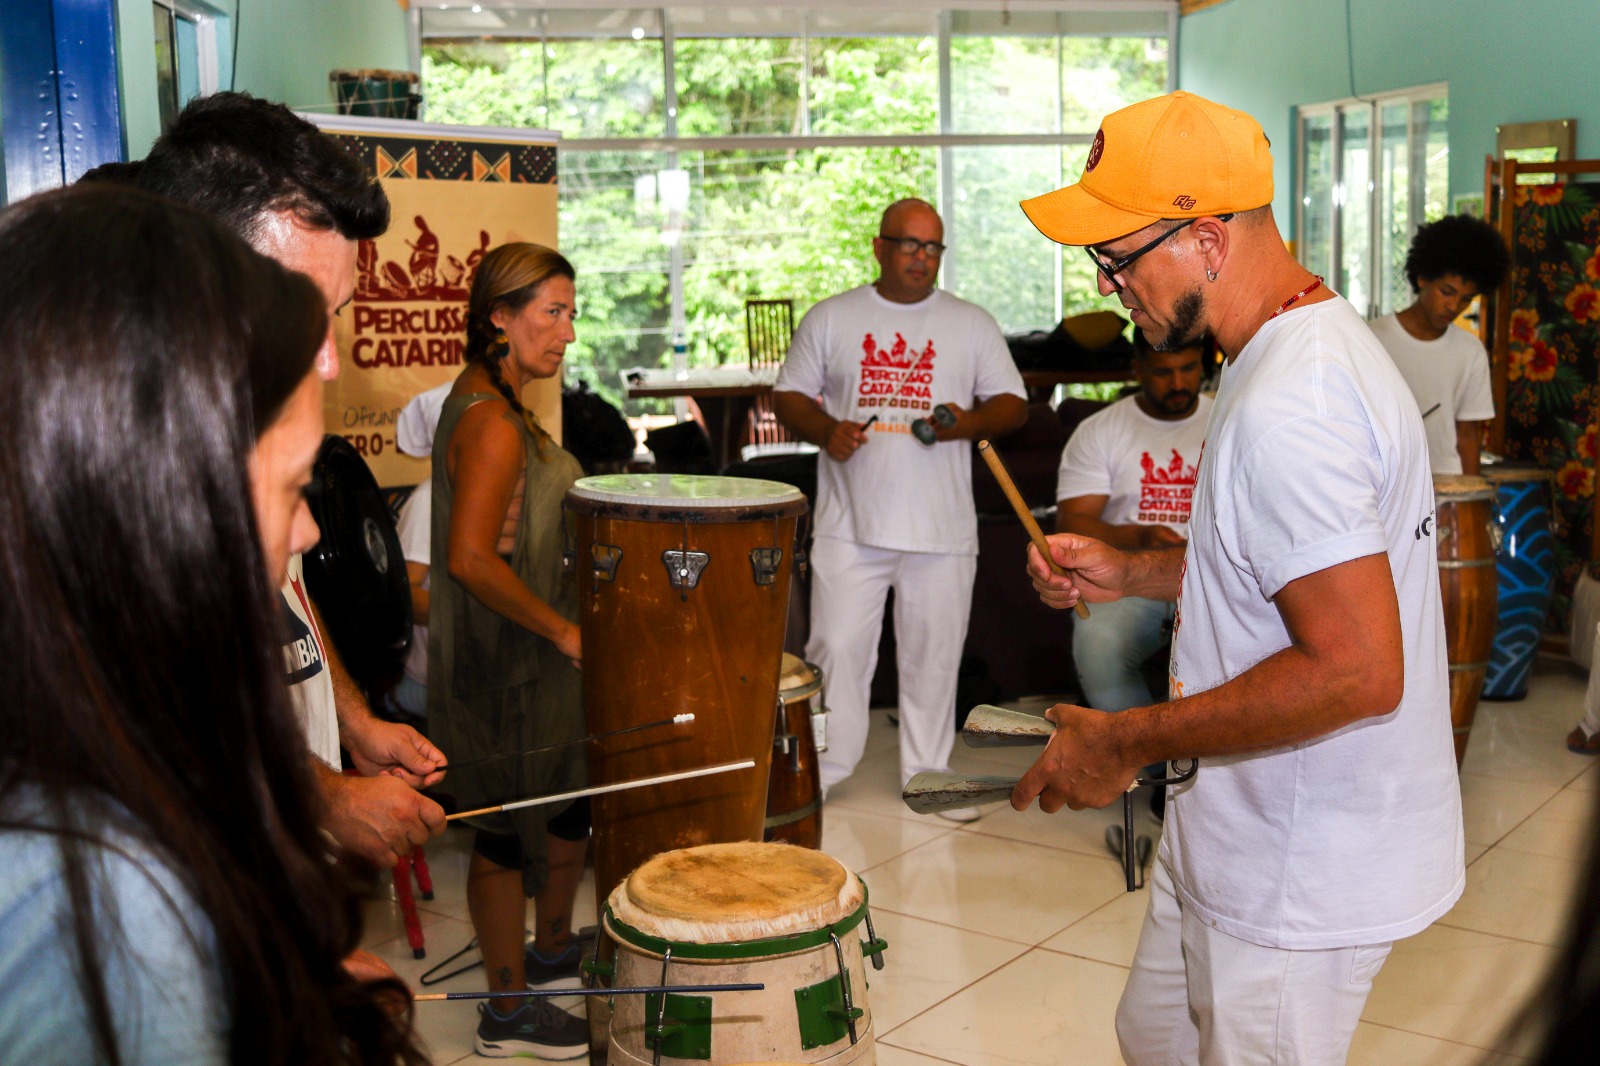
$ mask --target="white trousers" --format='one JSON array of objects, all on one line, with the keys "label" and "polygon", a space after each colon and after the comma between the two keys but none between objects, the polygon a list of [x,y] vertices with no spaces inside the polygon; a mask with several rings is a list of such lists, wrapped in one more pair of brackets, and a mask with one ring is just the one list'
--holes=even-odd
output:
[{"label": "white trousers", "polygon": [[877,663],[879,639],[889,589],[895,592],[894,619],[899,680],[899,739],[902,786],[918,771],[946,771],[954,737],[954,706],[958,669],[967,627],[976,568],[976,556],[904,552],[874,548],[835,538],[819,536],[812,547],[811,629],[806,654],[823,672],[828,706],[828,751],[820,757],[821,785],[825,791],[851,774],[862,757],[868,730],[869,688]]},{"label": "white trousers", "polygon": [[1132,969],[1117,1012],[1116,1026],[1121,1052],[1128,1066],[1235,1066],[1239,1064],[1274,1064],[1278,1066],[1343,1066],[1372,982],[1390,953],[1393,942],[1327,950],[1291,950],[1254,945],[1211,928],[1180,905],[1164,863],[1156,861],[1150,883],[1150,901]]}]

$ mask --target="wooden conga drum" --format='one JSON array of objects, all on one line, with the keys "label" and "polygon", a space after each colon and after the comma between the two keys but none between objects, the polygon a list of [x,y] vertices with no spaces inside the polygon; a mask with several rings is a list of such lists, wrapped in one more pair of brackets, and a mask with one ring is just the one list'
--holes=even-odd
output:
[{"label": "wooden conga drum", "polygon": [[782,656],[772,758],[767,797],[764,839],[813,848],[820,847],[822,817],[818,752],[826,750],[825,741],[819,742],[815,725],[825,720],[821,697],[824,686],[821,669],[785,651]]},{"label": "wooden conga drum", "polygon": [[783,637],[798,518],[807,508],[803,495],[791,486],[761,480],[680,475],[611,475],[579,479],[565,499],[573,515],[585,668],[585,709],[590,733],[601,733],[692,712],[696,719],[684,728],[640,732],[589,744],[590,781],[597,784],[661,775],[750,758],[755,769],[596,796],[592,807],[597,903],[642,862],[659,852],[709,843],[762,839]]},{"label": "wooden conga drum", "polygon": [[617,997],[610,1021],[609,1062],[631,1066],[706,1064],[724,1066],[755,1061],[840,1064],[875,1063],[873,1017],[867,1001],[866,956],[881,955],[887,945],[872,934],[865,884],[835,859],[822,852],[780,844],[744,843],[705,846],[661,854],[640,867],[612,892],[601,914],[605,935],[614,942],[616,987],[760,983],[764,989],[747,991]]},{"label": "wooden conga drum", "polygon": [[1463,760],[1489,660],[1496,625],[1497,581],[1493,528],[1494,490],[1485,479],[1460,475],[1435,475],[1436,517],[1435,529],[1442,595],[1450,689],[1451,713],[1458,768]]}]

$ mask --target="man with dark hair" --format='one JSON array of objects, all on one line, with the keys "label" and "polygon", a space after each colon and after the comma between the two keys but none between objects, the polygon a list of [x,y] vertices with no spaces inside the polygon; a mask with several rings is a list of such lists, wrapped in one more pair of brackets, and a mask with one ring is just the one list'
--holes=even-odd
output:
[{"label": "man with dark hair", "polygon": [[1488,356],[1480,341],[1464,330],[1449,327],[1478,294],[1498,289],[1509,267],[1509,255],[1500,234],[1489,224],[1464,214],[1444,218],[1418,228],[1407,256],[1406,273],[1417,298],[1407,309],[1371,322],[1372,329],[1394,360],[1423,413],[1433,473],[1478,475],[1482,422],[1494,416]]},{"label": "man with dark hair", "polygon": [[1104,118],[1078,184],[1023,202],[1024,211],[1048,238],[1085,249],[1098,270],[1101,295],[1116,295],[1157,350],[1177,350],[1210,333],[1229,360],[1207,424],[1185,547],[1125,551],[1084,535],[1056,533],[1048,544],[1060,576],[1030,547],[1029,572],[1044,602],[1059,609],[1135,596],[1177,599],[1167,700],[1113,714],[1062,704],[1046,713],[1057,728],[1046,750],[1012,792],[1015,808],[1103,807],[1117,800],[1146,763],[1199,757],[1195,777],[1170,791],[1148,908],[1116,1023],[1126,1063],[1343,1063],[1366,1000],[1395,940],[1418,933],[1450,909],[1465,887],[1464,836],[1449,709],[1440,586],[1430,518],[1435,504],[1420,416],[1397,370],[1358,313],[1292,258],[1273,219],[1273,163],[1265,132],[1252,117],[1182,91],[1133,105]]},{"label": "man with dark hair", "polygon": [[[1135,332],[1133,368],[1140,390],[1089,417],[1074,430],[1063,451],[1058,474],[1056,530],[1096,538],[1115,547],[1131,550],[1182,546],[1185,541],[1201,447],[1212,399],[1201,394],[1202,348],[1198,344],[1173,351],[1155,351],[1142,332]],[[1089,618],[1073,621],[1073,659],[1086,704],[1105,712],[1150,704],[1153,697],[1142,664],[1166,645],[1176,609],[1172,601],[1131,596],[1098,606]],[[1165,791],[1157,788],[1151,795],[1151,812],[1163,817]]]},{"label": "man with dark hair", "polygon": [[[358,241],[378,237],[388,228],[389,200],[372,175],[334,140],[281,105],[231,91],[194,99],[133,173],[138,186],[214,215],[244,237],[258,251],[312,278],[324,295],[331,315],[353,298]],[[326,829],[348,849],[383,868],[445,828],[443,809],[415,790],[441,780],[444,755],[412,728],[377,719],[324,636],[324,627],[305,590],[301,557],[292,558],[283,592],[287,631],[284,651],[294,703],[304,725],[326,804]],[[330,343],[316,365],[324,381],[338,375],[337,357]],[[351,777],[339,773],[341,743],[363,776]]]}]

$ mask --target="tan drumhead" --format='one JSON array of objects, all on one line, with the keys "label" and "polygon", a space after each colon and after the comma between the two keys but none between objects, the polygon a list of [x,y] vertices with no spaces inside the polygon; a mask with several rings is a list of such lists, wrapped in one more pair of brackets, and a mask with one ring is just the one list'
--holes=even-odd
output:
[{"label": "tan drumhead", "polygon": [[1516,483],[1534,481],[1553,482],[1555,473],[1549,469],[1532,464],[1520,463],[1499,463],[1484,466],[1481,471],[1482,477],[1491,484]]},{"label": "tan drumhead", "polygon": [[808,698],[821,689],[821,670],[790,653],[783,652],[779,684],[779,694],[785,704]]},{"label": "tan drumhead", "polygon": [[670,940],[711,943],[759,939],[820,928],[850,915],[860,906],[864,895],[858,879],[833,857],[816,850],[775,843],[743,842],[705,845],[663,853],[642,864],[612,893],[609,903],[618,919],[640,931]]},{"label": "tan drumhead", "polygon": [[1435,474],[1433,479],[1436,498],[1440,501],[1457,502],[1494,498],[1494,490],[1488,481],[1481,477],[1465,475],[1449,475]]}]

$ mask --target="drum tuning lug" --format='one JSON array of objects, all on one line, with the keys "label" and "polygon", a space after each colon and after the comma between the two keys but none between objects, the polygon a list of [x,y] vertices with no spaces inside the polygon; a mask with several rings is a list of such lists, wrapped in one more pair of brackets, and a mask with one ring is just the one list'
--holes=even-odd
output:
[{"label": "drum tuning lug", "polygon": [[596,542],[591,545],[591,554],[596,581],[615,582],[617,569],[623,554],[620,547]]},{"label": "drum tuning lug", "polygon": [[666,568],[669,582],[674,588],[682,590],[692,589],[697,586],[701,573],[709,562],[709,554],[702,552],[669,550],[662,553],[662,560]]},{"label": "drum tuning lug", "polygon": [[615,977],[616,966],[614,962],[600,962],[597,957],[592,959],[585,959],[580,962],[580,970],[587,975],[610,979]]},{"label": "drum tuning lug", "polygon": [[868,939],[862,942],[861,946],[862,954],[869,959],[874,969],[880,971],[884,969],[885,963],[883,956],[888,946],[887,941],[876,936],[871,917],[869,911],[865,916],[865,923]]},{"label": "drum tuning lug", "polygon": [[759,586],[769,586],[776,583],[778,569],[783,555],[782,548],[757,548],[750,551],[750,558],[755,583]]}]

